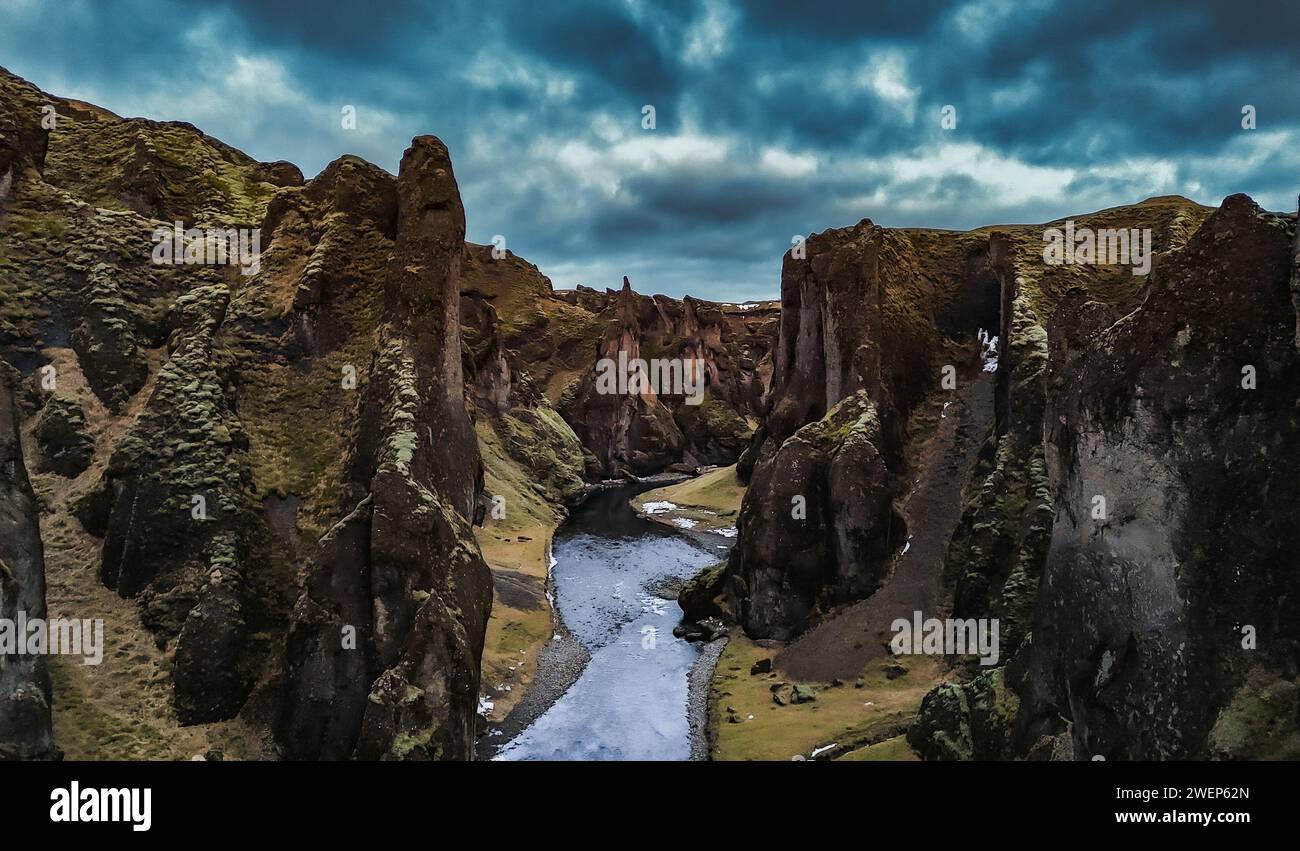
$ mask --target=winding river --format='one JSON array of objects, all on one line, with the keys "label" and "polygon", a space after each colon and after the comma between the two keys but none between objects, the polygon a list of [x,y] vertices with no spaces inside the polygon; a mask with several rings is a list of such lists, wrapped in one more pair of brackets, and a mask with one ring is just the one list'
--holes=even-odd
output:
[{"label": "winding river", "polygon": [[687,579],[721,558],[724,548],[721,538],[712,552],[684,536],[637,516],[627,502],[633,495],[663,485],[659,482],[613,487],[592,495],[556,533],[553,548],[552,584],[557,610],[565,626],[590,654],[590,661],[577,680],[558,700],[498,752],[497,760],[686,760],[691,755],[688,691],[689,672],[701,653],[699,647],[671,635],[682,614],[677,602],[656,595],[654,588],[669,578]]}]

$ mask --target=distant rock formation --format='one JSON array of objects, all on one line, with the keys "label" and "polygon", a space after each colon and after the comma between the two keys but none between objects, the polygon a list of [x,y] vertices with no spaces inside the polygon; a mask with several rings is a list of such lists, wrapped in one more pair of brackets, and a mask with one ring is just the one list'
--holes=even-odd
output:
[{"label": "distant rock formation", "polygon": [[[679,301],[662,296],[645,297],[634,292],[626,277],[622,289],[601,294],[583,287],[561,296],[597,314],[604,332],[595,341],[591,366],[560,400],[560,410],[592,456],[587,469],[589,477],[655,473],[677,462],[689,466],[734,463],[747,446],[753,432],[752,420],[759,415],[770,369],[769,354],[776,329],[774,309],[760,305],[752,309],[698,301],[688,296]],[[672,386],[618,394],[603,393],[595,365],[605,358],[614,365],[667,360],[697,371],[704,392],[690,401]]]},{"label": "distant rock formation", "polygon": [[[747,446],[762,405],[771,370],[770,353],[777,329],[775,304],[733,305],[637,294],[626,279],[622,289],[601,292],[587,287],[556,291],[536,268],[510,253],[495,258],[490,247],[469,246],[464,283],[463,321],[473,348],[479,408],[492,416],[510,411],[517,397],[529,408],[541,398],[563,418],[584,454],[576,474],[588,480],[660,472],[669,467],[734,463]],[[679,393],[602,393],[597,385],[599,363],[606,358],[617,365],[621,356],[628,365],[640,359],[700,363],[704,390],[698,404],[688,404]],[[526,423],[522,430],[535,434],[539,429]]]}]

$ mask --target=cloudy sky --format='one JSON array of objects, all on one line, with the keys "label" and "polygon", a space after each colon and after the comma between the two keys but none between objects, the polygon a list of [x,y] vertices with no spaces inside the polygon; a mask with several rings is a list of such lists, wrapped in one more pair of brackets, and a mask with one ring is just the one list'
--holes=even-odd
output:
[{"label": "cloudy sky", "polygon": [[[469,238],[481,243],[503,234],[509,248],[538,265],[558,286],[615,286],[626,273],[639,291],[738,300],[776,295],[781,258],[793,235],[851,224],[866,216],[884,225],[962,228],[1005,222],[1034,222],[1176,192],[1210,205],[1242,190],[1270,209],[1294,210],[1300,181],[1300,3],[1284,0],[1069,2],[1018,0],[868,2],[696,0],[387,1],[318,0],[270,3],[265,0],[0,0],[0,64],[54,93],[97,103],[123,115],[188,121],[261,160],[292,160],[310,177],[342,153],[355,153],[393,172],[411,136],[432,132],[448,143],[465,203]],[[1242,129],[1242,107],[1255,106],[1257,129]],[[341,127],[343,106],[356,107],[356,129]],[[642,128],[646,105],[654,106],[655,129]],[[945,106],[955,108],[955,129],[941,123]]]}]

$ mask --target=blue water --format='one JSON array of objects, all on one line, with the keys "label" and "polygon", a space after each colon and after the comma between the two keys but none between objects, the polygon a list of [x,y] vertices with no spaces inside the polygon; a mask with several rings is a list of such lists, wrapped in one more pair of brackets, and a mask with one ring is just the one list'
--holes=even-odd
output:
[{"label": "blue water", "polygon": [[496,758],[504,760],[684,760],[690,757],[689,723],[687,711],[688,674],[699,653],[697,646],[671,636],[673,627],[681,621],[681,610],[675,601],[657,598],[647,589],[663,577],[689,578],[721,558],[654,523],[637,517],[626,501],[650,485],[614,488],[591,497],[557,533],[553,548],[556,606],[566,626],[591,654],[590,662],[574,685],[559,700],[502,749]]}]

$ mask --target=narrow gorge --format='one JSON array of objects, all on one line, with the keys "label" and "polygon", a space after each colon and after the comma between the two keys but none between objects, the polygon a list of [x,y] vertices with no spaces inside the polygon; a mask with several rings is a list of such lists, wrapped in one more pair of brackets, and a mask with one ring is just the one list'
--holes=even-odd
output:
[{"label": "narrow gorge", "polygon": [[[1171,195],[1049,222],[960,231],[881,227],[869,220],[812,234],[770,265],[773,300],[730,303],[638,293],[626,276],[618,287],[557,289],[540,268],[497,246],[466,242],[466,211],[447,145],[430,134],[413,138],[396,174],[347,154],[309,180],[290,162],[259,162],[189,124],[136,119],[51,94],[0,68],[0,616],[103,621],[102,665],[63,655],[0,654],[0,759],[466,760],[470,759],[1093,760],[1300,758],[1297,498],[1300,494],[1300,244],[1295,211],[1269,212],[1241,194],[1213,208]],[[1150,233],[1149,275],[1120,264],[1048,262],[1044,232]],[[994,652],[897,652],[895,623],[915,618],[995,624]],[[257,231],[261,245],[254,266],[157,260],[155,234],[181,222],[201,248],[228,232]],[[699,395],[655,385],[611,394],[600,384],[601,363],[699,364]]]}]

